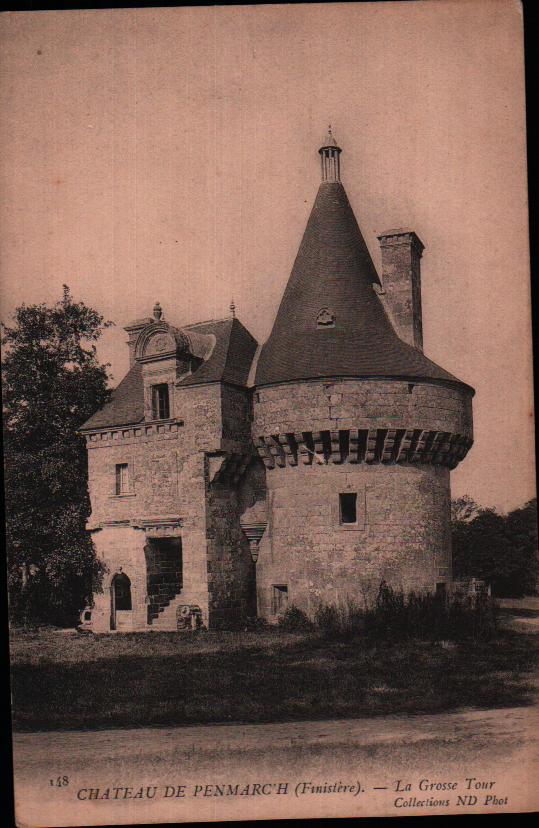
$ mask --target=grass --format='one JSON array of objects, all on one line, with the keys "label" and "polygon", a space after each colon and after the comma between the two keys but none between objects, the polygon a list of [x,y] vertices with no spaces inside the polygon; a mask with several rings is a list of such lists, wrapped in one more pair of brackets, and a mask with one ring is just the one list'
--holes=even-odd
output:
[{"label": "grass", "polygon": [[12,688],[16,731],[110,728],[226,722],[259,722],[445,712],[456,709],[513,706],[531,703],[533,695],[532,671],[536,669],[539,644],[536,636],[504,631],[495,641],[455,644],[412,641],[370,645],[366,640],[329,641],[314,632],[291,633],[276,629],[249,632],[143,633],[101,636],[15,631],[12,637]]}]

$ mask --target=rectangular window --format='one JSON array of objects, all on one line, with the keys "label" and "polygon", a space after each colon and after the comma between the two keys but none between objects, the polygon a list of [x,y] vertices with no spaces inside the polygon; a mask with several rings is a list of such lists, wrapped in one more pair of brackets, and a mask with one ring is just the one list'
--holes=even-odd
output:
[{"label": "rectangular window", "polygon": [[154,420],[163,419],[167,419],[170,417],[169,394],[169,389],[168,384],[164,383],[152,386],[152,416]]},{"label": "rectangular window", "polygon": [[273,615],[278,615],[284,613],[288,604],[288,585],[273,585],[272,607]]},{"label": "rectangular window", "polygon": [[357,493],[342,493],[339,495],[340,517],[340,524],[355,524],[357,521]]},{"label": "rectangular window", "polygon": [[116,496],[130,492],[129,467],[127,463],[116,465]]}]

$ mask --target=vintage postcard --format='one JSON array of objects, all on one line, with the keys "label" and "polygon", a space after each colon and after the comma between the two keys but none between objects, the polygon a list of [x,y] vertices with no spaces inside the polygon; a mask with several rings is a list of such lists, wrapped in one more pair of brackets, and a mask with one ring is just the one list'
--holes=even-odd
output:
[{"label": "vintage postcard", "polygon": [[31,828],[296,818],[479,814],[535,811],[539,805],[539,609],[522,7],[512,0],[421,0],[406,2],[110,9],[7,13],[0,18],[2,387],[16,825]]}]

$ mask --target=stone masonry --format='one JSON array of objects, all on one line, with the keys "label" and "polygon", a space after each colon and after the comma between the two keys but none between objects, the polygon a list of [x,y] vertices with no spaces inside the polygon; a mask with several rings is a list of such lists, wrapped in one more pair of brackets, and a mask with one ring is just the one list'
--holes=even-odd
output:
[{"label": "stone masonry", "polygon": [[[319,602],[341,603],[351,599],[361,603],[376,592],[382,579],[397,589],[435,589],[439,583],[451,586],[450,496],[449,473],[472,443],[470,396],[458,390],[425,384],[347,380],[284,385],[261,389],[256,395],[254,428],[267,470],[267,485],[272,523],[262,541],[257,568],[258,600],[264,614],[270,614],[273,584],[286,583],[292,599],[313,614]],[[342,524],[339,513],[339,494],[347,492],[357,493],[357,523]]]},{"label": "stone masonry", "polygon": [[81,427],[87,443],[91,514],[88,527],[106,571],[101,591],[95,593],[90,622],[94,632],[189,629],[200,622],[213,627],[236,625],[257,614],[273,622],[292,604],[312,616],[320,604],[370,601],[384,581],[398,589],[434,591],[451,589],[450,474],[472,446],[472,389],[423,355],[420,260],[425,246],[411,229],[381,233],[382,272],[379,278],[340,179],[340,149],[330,131],[320,151],[322,180],[270,337],[261,348],[232,312],[230,317],[179,328],[166,320],[158,303],[151,315],[127,324],[130,369],[105,406]]}]

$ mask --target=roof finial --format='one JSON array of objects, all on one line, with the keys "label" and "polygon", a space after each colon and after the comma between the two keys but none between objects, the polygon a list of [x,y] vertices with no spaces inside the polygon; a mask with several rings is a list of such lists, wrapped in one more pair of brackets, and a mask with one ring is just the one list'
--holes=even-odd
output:
[{"label": "roof finial", "polygon": [[321,156],[322,174],[322,183],[331,183],[340,182],[340,154],[342,150],[338,145],[333,134],[331,124],[329,124],[326,138],[324,143],[319,152]]},{"label": "roof finial", "polygon": [[337,143],[334,136],[332,130],[332,124],[328,124],[327,134],[325,138],[324,147],[337,147]]},{"label": "roof finial", "polygon": [[231,316],[233,319],[236,318],[236,313],[235,315],[236,307],[234,301],[234,300],[232,297],[229,308],[231,313]]},{"label": "roof finial", "polygon": [[153,314],[154,318],[158,321],[162,318],[163,312],[161,306],[159,302],[156,302],[153,309]]}]

